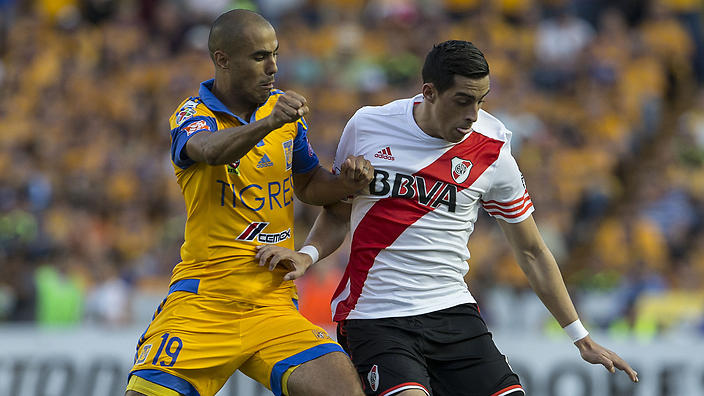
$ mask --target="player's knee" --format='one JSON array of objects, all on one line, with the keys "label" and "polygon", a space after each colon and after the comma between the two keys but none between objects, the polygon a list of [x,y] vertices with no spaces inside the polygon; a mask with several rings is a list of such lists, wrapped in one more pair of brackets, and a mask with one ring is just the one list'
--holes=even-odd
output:
[{"label": "player's knee", "polygon": [[292,372],[287,384],[289,396],[318,395],[328,395],[333,394],[343,396],[363,396],[364,394],[356,372],[349,358],[343,352],[334,352],[322,356],[318,358],[305,363]]}]

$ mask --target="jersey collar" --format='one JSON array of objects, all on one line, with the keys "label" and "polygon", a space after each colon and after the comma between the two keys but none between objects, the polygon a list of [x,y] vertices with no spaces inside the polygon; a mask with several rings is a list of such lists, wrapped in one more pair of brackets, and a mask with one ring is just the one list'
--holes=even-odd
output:
[{"label": "jersey collar", "polygon": [[211,80],[204,81],[200,84],[199,95],[203,102],[210,110],[225,113],[235,118],[244,125],[256,121],[256,114],[258,110],[263,104],[258,107],[251,115],[249,122],[231,112],[212,92],[211,90],[214,84],[214,79],[209,79]]}]

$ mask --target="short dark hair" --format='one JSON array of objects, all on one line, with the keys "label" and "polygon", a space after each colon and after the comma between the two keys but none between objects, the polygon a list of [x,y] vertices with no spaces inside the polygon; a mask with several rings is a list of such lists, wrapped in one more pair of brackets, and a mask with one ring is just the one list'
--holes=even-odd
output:
[{"label": "short dark hair", "polygon": [[257,13],[244,9],[233,9],[222,14],[214,21],[211,27],[208,40],[208,47],[211,58],[214,60],[214,53],[218,50],[222,50],[229,54],[235,53],[237,44],[241,41],[241,38],[247,30],[259,24],[271,25],[264,17]]},{"label": "short dark hair", "polygon": [[454,82],[454,75],[459,75],[474,79],[479,79],[489,75],[489,66],[482,52],[470,42],[461,40],[450,40],[434,45],[432,50],[427,54],[422,71],[423,83],[432,83],[439,92],[443,92],[452,86]]}]

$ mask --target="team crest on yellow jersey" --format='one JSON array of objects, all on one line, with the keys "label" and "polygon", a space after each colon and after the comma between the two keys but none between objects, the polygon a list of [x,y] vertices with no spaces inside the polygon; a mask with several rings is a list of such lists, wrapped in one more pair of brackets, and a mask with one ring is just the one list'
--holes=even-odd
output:
[{"label": "team crest on yellow jersey", "polygon": [[148,356],[152,346],[152,344],[147,344],[142,347],[142,351],[138,358],[136,362],[136,364],[140,364],[144,362]]},{"label": "team crest on yellow jersey", "polygon": [[289,140],[282,142],[286,164],[286,170],[290,170],[292,168],[293,148],[293,140]]}]

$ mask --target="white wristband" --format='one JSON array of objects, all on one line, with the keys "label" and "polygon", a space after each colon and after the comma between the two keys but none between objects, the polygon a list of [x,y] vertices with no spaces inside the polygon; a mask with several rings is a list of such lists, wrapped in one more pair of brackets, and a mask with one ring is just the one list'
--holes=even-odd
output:
[{"label": "white wristband", "polygon": [[311,265],[317,262],[319,258],[319,254],[318,249],[311,245],[305,245],[297,252],[309,255],[311,257],[312,261]]},{"label": "white wristband", "polygon": [[589,334],[585,327],[584,327],[579,319],[578,319],[563,328],[568,335],[572,339],[573,343],[585,337]]}]

